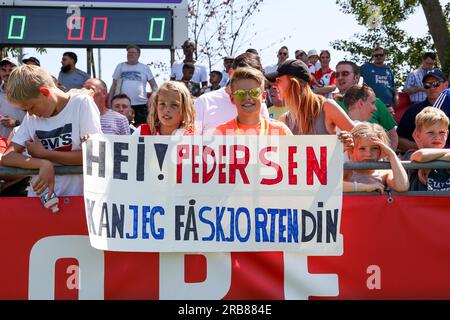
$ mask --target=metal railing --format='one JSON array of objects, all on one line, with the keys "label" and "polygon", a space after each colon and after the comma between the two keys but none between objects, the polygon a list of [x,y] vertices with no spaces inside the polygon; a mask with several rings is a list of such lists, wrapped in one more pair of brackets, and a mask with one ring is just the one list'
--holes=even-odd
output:
[{"label": "metal railing", "polygon": [[[344,170],[349,170],[390,169],[390,162],[384,161],[378,162],[344,162]],[[434,161],[423,163],[408,161],[400,161],[405,169],[420,169],[424,168],[433,169],[450,169],[450,162],[446,161]],[[21,176],[38,175],[38,169],[25,169],[0,166],[0,177],[5,178],[15,176]],[[55,166],[55,174],[62,175],[83,174],[83,166]],[[413,195],[444,196],[450,196],[450,191],[440,192],[416,191],[409,191],[402,193],[392,192],[392,194]],[[375,192],[366,193],[359,192],[357,193],[345,193],[348,194],[369,195],[378,194]],[[0,179],[0,184],[3,182]]]},{"label": "metal railing", "polygon": [[[358,170],[381,169],[390,169],[390,162],[384,161],[378,162],[344,162],[344,170]],[[434,161],[423,163],[408,161],[400,161],[405,169],[419,169],[423,168],[436,169],[450,169],[450,162],[446,161]],[[36,175],[39,171],[36,169],[25,169],[9,167],[0,166],[0,177]],[[82,166],[55,166],[55,174],[61,175],[82,174],[83,172]]]}]

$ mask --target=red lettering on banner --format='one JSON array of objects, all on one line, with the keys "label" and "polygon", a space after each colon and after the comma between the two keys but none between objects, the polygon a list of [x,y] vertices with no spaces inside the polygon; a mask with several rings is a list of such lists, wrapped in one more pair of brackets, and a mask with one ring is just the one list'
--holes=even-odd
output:
[{"label": "red lettering on banner", "polygon": [[[239,171],[244,184],[248,184],[250,183],[245,170],[248,164],[250,156],[248,147],[243,145],[235,145],[230,147],[230,153],[229,176],[229,183],[234,184],[236,183],[236,171]],[[241,151],[244,152],[244,157],[238,158],[237,155],[237,151]]]},{"label": "red lettering on banner", "polygon": [[178,145],[177,148],[177,173],[176,171],[177,177],[177,182],[178,184],[182,183],[182,160],[184,159],[188,159],[189,157],[189,145]]},{"label": "red lettering on banner", "polygon": [[197,161],[196,163],[196,159],[199,155],[199,146],[197,145],[192,145],[192,183],[199,183],[199,173],[197,169],[198,169],[200,165]]},{"label": "red lettering on banner", "polygon": [[224,162],[224,158],[226,155],[226,147],[225,145],[221,145],[219,148],[218,171],[219,169],[219,184],[225,184],[226,182],[226,174],[224,171],[224,170],[226,166],[226,162]]},{"label": "red lettering on banner", "polygon": [[313,185],[314,183],[313,174],[315,174],[322,185],[327,185],[327,147],[323,146],[320,149],[320,166],[316,156],[313,147],[306,147],[307,155],[307,185]]},{"label": "red lettering on banner", "polygon": [[282,181],[283,177],[283,173],[281,167],[278,163],[268,160],[265,156],[266,153],[271,152],[276,152],[278,151],[278,147],[274,146],[270,146],[262,149],[259,153],[259,158],[262,163],[266,165],[275,169],[277,173],[276,177],[271,179],[267,178],[263,178],[260,183],[264,185],[272,185],[277,184]]},{"label": "red lettering on banner", "polygon": [[[202,182],[205,183],[209,182],[213,176],[216,168],[216,164],[215,153],[213,149],[207,146],[203,146],[202,165],[203,165],[202,172],[203,177],[202,178]],[[210,171],[208,171],[207,160],[208,156],[212,158],[213,160],[213,166]]]},{"label": "red lettering on banner", "polygon": [[297,176],[294,172],[294,169],[298,168],[298,163],[294,161],[293,157],[296,152],[297,154],[297,147],[295,146],[289,146],[288,149],[288,171],[289,185],[296,185],[297,183]]}]

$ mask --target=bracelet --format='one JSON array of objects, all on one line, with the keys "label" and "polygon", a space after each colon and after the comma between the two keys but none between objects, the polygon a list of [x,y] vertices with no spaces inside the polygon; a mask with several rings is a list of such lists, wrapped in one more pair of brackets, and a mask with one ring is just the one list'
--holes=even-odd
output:
[{"label": "bracelet", "polygon": [[358,182],[356,181],[354,181],[354,192],[358,192]]}]

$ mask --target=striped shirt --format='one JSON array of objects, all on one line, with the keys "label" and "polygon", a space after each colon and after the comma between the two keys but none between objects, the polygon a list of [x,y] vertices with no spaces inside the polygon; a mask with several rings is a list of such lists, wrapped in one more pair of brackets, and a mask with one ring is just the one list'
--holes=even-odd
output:
[{"label": "striped shirt", "polygon": [[128,119],[120,113],[108,109],[106,113],[100,116],[101,129],[104,134],[123,135],[130,135],[130,129]]},{"label": "striped shirt", "polygon": [[[408,74],[405,84],[404,91],[405,91],[413,87],[422,87],[423,89],[423,85],[422,81],[427,71],[422,68],[420,68]],[[427,97],[425,92],[417,92],[409,95],[410,101],[414,104],[424,101]]]}]

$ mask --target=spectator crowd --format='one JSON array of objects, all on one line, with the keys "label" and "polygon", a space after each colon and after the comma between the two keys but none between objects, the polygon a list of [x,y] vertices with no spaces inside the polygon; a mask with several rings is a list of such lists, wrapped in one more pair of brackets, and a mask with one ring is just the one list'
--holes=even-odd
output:
[{"label": "spectator crowd", "polygon": [[[173,63],[169,80],[159,87],[149,66],[141,61],[141,49],[134,44],[126,47],[126,60],[115,67],[111,88],[101,79],[92,78],[85,72],[76,67],[78,56],[72,52],[64,52],[61,62],[61,70],[57,78],[49,74],[34,56],[20,62],[8,56],[0,60],[0,165],[40,170],[36,177],[0,177],[0,196],[38,195],[47,190],[60,195],[82,195],[82,175],[55,176],[54,165],[82,165],[81,144],[92,134],[99,133],[117,135],[319,135],[338,134],[344,145],[346,159],[357,162],[390,161],[390,170],[346,170],[344,174],[344,192],[365,192],[391,190],[402,192],[410,190],[450,191],[450,169],[404,170],[400,160],[423,162],[437,160],[450,161],[450,141],[448,135],[450,111],[449,77],[438,67],[436,53],[424,52],[420,66],[408,74],[401,93],[396,86],[392,69],[385,63],[388,52],[378,45],[367,62],[360,66],[351,61],[339,61],[335,70],[330,69],[331,54],[329,50],[295,50],[295,57],[290,60],[289,49],[284,45],[276,52],[277,63],[263,67],[257,50],[251,48],[235,57],[223,56],[223,70],[209,70],[193,57],[197,44],[189,38],[182,46],[184,58]],[[147,94],[147,84],[152,90]]]}]

